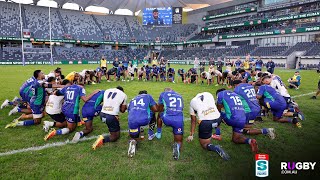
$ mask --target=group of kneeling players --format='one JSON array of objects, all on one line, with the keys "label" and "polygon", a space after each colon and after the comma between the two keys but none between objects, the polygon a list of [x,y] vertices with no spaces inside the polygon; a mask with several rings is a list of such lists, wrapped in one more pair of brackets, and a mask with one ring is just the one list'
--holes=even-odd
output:
[{"label": "group of kneeling players", "polygon": [[[120,137],[119,113],[128,111],[129,141],[128,156],[133,157],[136,152],[136,146],[142,135],[143,126],[149,126],[148,139],[161,139],[162,129],[162,123],[173,128],[173,156],[175,160],[179,159],[182,146],[184,130],[184,101],[181,95],[170,88],[165,88],[158,98],[158,102],[145,90],[140,91],[127,105],[127,96],[122,86],[105,90],[96,90],[87,96],[84,87],[86,76],[87,70],[84,71],[84,78],[77,79],[77,72],[70,73],[64,78],[61,74],[61,70],[58,69],[46,76],[41,70],[36,70],[32,76],[20,87],[20,98],[16,98],[12,101],[7,100],[2,104],[1,109],[10,105],[16,106],[10,111],[9,115],[19,112],[24,113],[5,127],[27,126],[39,124],[46,113],[55,121],[43,121],[43,130],[48,133],[44,138],[45,142],[57,135],[68,134],[75,130],[80,121],[85,126],[84,130],[75,133],[72,141],[76,143],[83,137],[89,134],[93,129],[92,122],[95,116],[99,115],[102,121],[107,124],[110,134],[105,136],[100,135],[92,146],[94,150],[105,143],[117,141]],[[281,78],[274,74],[238,69],[232,72],[230,67],[223,73],[213,70],[201,72],[200,78],[208,80],[208,84],[212,83],[212,77],[217,74],[218,82],[226,80],[229,85],[234,87],[234,91],[223,89],[216,90],[217,102],[211,92],[203,92],[196,95],[190,102],[191,129],[187,141],[193,141],[196,126],[198,122],[198,135],[201,146],[205,149],[216,152],[225,160],[229,160],[229,155],[223,150],[221,146],[212,144],[211,138],[220,142],[222,138],[220,127],[222,121],[233,129],[232,142],[239,144],[248,144],[254,153],[258,153],[258,145],[255,139],[245,137],[246,134],[254,135],[263,134],[268,136],[272,139],[276,137],[274,128],[266,128],[258,129],[254,128],[254,121],[262,121],[261,116],[266,116],[271,111],[273,115],[273,120],[282,123],[290,123],[301,129],[300,119],[304,121],[304,117],[298,106],[291,98]],[[179,69],[178,74],[184,82],[194,82],[198,80],[197,69],[191,68],[187,75]],[[80,103],[81,99],[85,102],[81,110],[82,116],[80,119]],[[174,72],[171,78],[174,83]],[[250,78],[255,75],[257,79]]]}]

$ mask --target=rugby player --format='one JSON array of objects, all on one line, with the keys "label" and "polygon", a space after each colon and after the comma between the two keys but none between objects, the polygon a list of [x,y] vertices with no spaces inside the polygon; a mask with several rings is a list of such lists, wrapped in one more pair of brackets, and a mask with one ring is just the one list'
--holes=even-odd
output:
[{"label": "rugby player", "polygon": [[167,81],[175,83],[175,69],[173,68],[169,68],[167,72]]},{"label": "rugby player", "polygon": [[217,109],[214,98],[211,93],[206,92],[197,94],[191,101],[190,106],[191,126],[190,135],[187,139],[188,143],[192,141],[194,136],[197,118],[198,115],[198,121],[199,127],[198,131],[199,135],[199,141],[203,149],[216,152],[225,160],[229,160],[229,155],[222,149],[220,145],[213,145],[211,142],[212,129],[215,128],[216,133],[214,137],[219,139],[220,135],[220,126],[221,120],[220,113]]},{"label": "rugby player", "polygon": [[[43,131],[48,132],[50,127],[57,127],[59,128],[66,127],[67,124],[66,123],[64,114],[62,112],[62,108],[64,96],[58,96],[53,92],[49,97],[46,104],[46,112],[54,121],[55,122],[49,121],[44,121],[43,127]],[[69,82],[68,80],[64,80],[62,83],[62,85],[67,85],[65,84]]]},{"label": "rugby player", "polygon": [[260,56],[259,56],[256,61],[254,65],[255,65],[255,71],[261,71],[263,66],[263,61],[262,61]]},{"label": "rugby player", "polygon": [[[299,128],[301,128],[301,124],[297,119],[298,115],[299,114],[295,113],[293,119],[289,118],[283,118],[283,114],[284,112],[287,108],[287,103],[283,96],[282,96],[273,88],[269,85],[265,84],[263,85],[256,83],[255,87],[256,86],[259,87],[257,94],[257,98],[259,99],[263,98],[263,106],[266,107],[272,111],[273,115],[273,120],[278,122],[285,123],[291,123],[295,125]],[[262,78],[262,82],[269,80],[271,78],[268,76],[266,76]]]},{"label": "rugby player", "polygon": [[104,93],[105,91],[104,90],[100,90],[95,94],[87,101],[85,103],[83,106],[81,111],[82,115],[82,119],[85,123],[85,129],[79,132],[76,132],[74,136],[72,141],[75,142],[75,143],[79,141],[79,139],[87,135],[93,131],[93,125],[92,125],[94,117],[98,116],[100,114],[102,107],[101,105],[100,105],[103,100]]},{"label": "rugby player", "polygon": [[142,81],[144,76],[145,76],[145,72],[144,67],[142,67],[138,69],[138,80]]},{"label": "rugby player", "polygon": [[238,73],[240,73],[242,77],[242,81],[243,83],[247,83],[252,84],[252,80],[251,75],[250,73],[243,69],[242,69],[238,71],[240,72]]},{"label": "rugby player", "polygon": [[201,73],[202,85],[204,83],[203,80],[205,79],[207,81],[207,85],[210,85],[212,82],[212,75],[208,72],[205,71]]},{"label": "rugby player", "polygon": [[[233,129],[232,141],[237,144],[248,144],[251,146],[251,150],[255,153],[259,152],[258,151],[258,147],[257,142],[255,139],[247,138],[243,135],[243,130],[245,127],[247,120],[243,105],[241,100],[239,96],[235,93],[224,89],[220,89],[216,91],[217,97],[217,108],[220,112],[222,117],[226,124],[232,127]],[[224,110],[224,112],[222,112],[222,107]]]},{"label": "rugby player", "polygon": [[[183,68],[179,68],[181,69],[178,69],[178,74],[181,78],[182,82],[185,83],[186,77],[186,73],[185,73]],[[177,79],[177,81],[178,81],[178,80]]]},{"label": "rugby player", "polygon": [[241,62],[240,57],[238,57],[234,64],[235,68],[235,71],[239,71],[240,70],[242,65],[242,60]]},{"label": "rugby player", "polygon": [[65,116],[65,120],[67,125],[67,127],[61,129],[55,130],[57,129],[52,128],[49,132],[44,138],[45,142],[46,141],[56,135],[62,135],[67,134],[71,132],[77,127],[77,123],[80,122],[79,109],[80,103],[80,99],[81,99],[85,102],[87,102],[92,96],[98,92],[100,90],[96,90],[88,96],[86,96],[86,94],[85,90],[82,86],[74,84],[67,80],[64,80],[63,84],[67,84],[65,85],[67,86],[62,89],[55,92],[55,95],[60,96],[64,96],[64,102],[62,108],[62,112]]},{"label": "rugby player", "polygon": [[157,131],[156,136],[159,140],[161,138],[162,128],[162,122],[167,126],[168,126],[172,127],[173,131],[174,138],[173,151],[173,157],[176,161],[177,160],[179,159],[181,147],[182,147],[184,122],[183,109],[184,108],[183,99],[181,95],[174,91],[170,88],[165,88],[164,91],[160,95],[158,103],[158,110],[159,112],[157,122]]},{"label": "rugby player", "polygon": [[20,126],[24,126],[37,125],[41,123],[41,120],[43,116],[43,110],[45,105],[46,93],[45,88],[57,88],[62,87],[61,85],[51,84],[45,84],[43,80],[45,79],[45,77],[44,73],[40,70],[36,70],[33,74],[34,78],[28,91],[32,94],[32,95],[29,101],[30,107],[32,111],[33,120],[32,118],[31,120],[19,121],[18,119],[12,120],[14,121],[8,124],[7,124],[5,128]]},{"label": "rugby player", "polygon": [[135,55],[131,63],[133,66],[135,74],[135,76],[137,76],[138,66],[139,62],[137,58],[136,57]]},{"label": "rugby player", "polygon": [[287,107],[289,112],[286,112],[283,114],[286,116],[293,116],[293,114],[291,114],[295,112],[299,113],[298,114],[299,119],[304,120],[305,118],[303,114],[300,110],[297,104],[292,100],[290,95],[283,82],[280,77],[274,74],[273,74],[269,76],[271,78],[266,77],[267,75],[268,77],[267,73],[266,73],[261,76],[266,78],[264,78],[264,79],[262,83],[265,84],[269,85],[277,91],[280,95],[284,97],[284,98],[287,103]]},{"label": "rugby player", "polygon": [[263,119],[260,117],[261,109],[259,102],[256,97],[256,93],[254,87],[251,85],[246,83],[242,83],[241,80],[236,80],[233,82],[235,87],[234,91],[240,98],[242,102],[246,116],[246,125],[245,125],[243,133],[249,134],[252,135],[262,134],[267,135],[272,139],[276,138],[275,137],[275,131],[273,128],[253,129],[252,126],[255,120],[261,121]]},{"label": "rugby player", "polygon": [[156,65],[153,65],[153,67],[151,73],[151,79],[153,82],[153,77],[155,77],[157,82],[159,79],[160,68]]},{"label": "rugby player", "polygon": [[128,68],[127,80],[129,83],[129,77],[131,77],[131,82],[134,78],[134,68],[132,64],[130,64]]},{"label": "rugby player", "polygon": [[[147,91],[144,90],[139,92],[139,95],[132,99],[129,104],[128,109],[128,122],[130,139],[129,142],[128,155],[129,157],[133,157],[135,155],[136,151],[136,146],[139,139],[140,130],[141,126],[143,126],[148,125],[153,117],[153,113],[157,112],[157,105],[151,95],[147,94]],[[149,137],[153,135],[153,131],[149,130],[149,134],[148,132]]]},{"label": "rugby player", "polygon": [[92,146],[92,149],[95,150],[99,147],[108,142],[113,142],[117,141],[120,137],[120,129],[119,116],[119,112],[125,113],[124,112],[126,111],[127,107],[127,96],[124,92],[124,89],[120,86],[116,88],[107,89],[104,94],[103,98],[103,102],[102,109],[100,113],[100,117],[102,121],[103,122],[107,124],[110,134],[111,135],[104,136],[100,135],[97,139]]},{"label": "rugby player", "polygon": [[188,79],[187,78],[188,84],[193,83],[195,82],[197,86],[198,84],[198,77],[197,70],[194,68],[190,68],[188,71],[187,75]]}]

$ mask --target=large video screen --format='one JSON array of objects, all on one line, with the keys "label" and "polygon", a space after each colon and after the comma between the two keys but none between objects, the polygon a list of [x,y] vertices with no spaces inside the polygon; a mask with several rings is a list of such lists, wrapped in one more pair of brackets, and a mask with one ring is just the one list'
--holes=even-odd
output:
[{"label": "large video screen", "polygon": [[147,25],[162,26],[172,25],[172,8],[170,7],[165,8],[161,7],[159,8],[145,8],[143,11],[143,25]]}]

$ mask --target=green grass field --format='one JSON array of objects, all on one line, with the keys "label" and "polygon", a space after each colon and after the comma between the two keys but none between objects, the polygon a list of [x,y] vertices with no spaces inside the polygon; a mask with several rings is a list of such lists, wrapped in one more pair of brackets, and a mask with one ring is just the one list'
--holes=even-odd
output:
[{"label": "green grass field", "polygon": [[[91,146],[95,139],[84,141],[77,144],[69,144],[44,149],[37,151],[30,151],[8,155],[0,155],[0,179],[143,179],[255,179],[255,163],[254,156],[248,145],[238,145],[231,142],[231,128],[223,124],[221,128],[223,140],[219,142],[215,141],[212,143],[221,145],[231,157],[231,161],[224,161],[215,153],[201,149],[196,132],[194,141],[190,143],[184,142],[179,162],[173,160],[171,146],[173,138],[171,128],[165,127],[163,133],[163,137],[160,141],[156,139],[152,141],[144,140],[139,144],[136,156],[131,159],[127,157],[128,139],[128,133],[122,133],[119,142],[107,144],[93,152]],[[296,175],[281,175],[280,162],[304,161],[319,162],[320,140],[319,136],[320,110],[320,97],[316,100],[310,100],[311,95],[295,98],[306,117],[306,121],[302,122],[303,127],[299,129],[290,124],[282,124],[273,122],[267,117],[263,123],[257,123],[256,127],[272,127],[276,129],[277,136],[275,140],[271,140],[266,136],[256,136],[261,153],[266,153],[270,155],[269,178],[296,178],[301,177],[316,178],[319,174],[319,164],[315,165],[317,170],[300,172]],[[42,125],[29,127],[19,127],[11,129],[4,129],[5,125],[20,115],[8,116],[10,108],[0,109],[0,153],[27,148],[41,146],[57,142],[62,142],[72,139],[74,132],[68,135],[57,136],[46,142],[42,138],[46,135],[42,130]],[[129,100],[138,94],[138,90],[146,90],[157,100],[165,87],[171,87],[183,96],[185,105],[184,114],[186,119],[190,118],[188,113],[190,100],[198,93],[206,91],[214,94],[219,87],[203,85],[186,85],[182,83],[154,82],[113,82],[107,83],[104,78],[102,83],[85,87],[87,94],[96,89],[106,89],[115,87],[119,85],[123,86]],[[0,66],[0,102],[18,95],[21,84],[32,75],[33,71],[41,68],[46,74],[56,67],[40,66]],[[299,90],[289,90],[291,95],[295,96],[316,91],[319,74],[314,71],[301,71],[302,85]],[[63,74],[84,69],[93,69],[97,65],[59,65],[62,69]],[[94,121],[94,130],[89,136],[94,136],[108,132],[107,126],[97,117]],[[275,71],[285,81],[294,74],[294,70],[280,70]],[[122,131],[127,129],[127,113],[120,115]],[[185,121],[185,140],[188,136],[190,129],[190,121]],[[187,68],[187,66],[174,66],[175,68],[182,67]],[[78,127],[76,131],[80,130],[84,127]],[[44,120],[50,120],[47,115]]]}]

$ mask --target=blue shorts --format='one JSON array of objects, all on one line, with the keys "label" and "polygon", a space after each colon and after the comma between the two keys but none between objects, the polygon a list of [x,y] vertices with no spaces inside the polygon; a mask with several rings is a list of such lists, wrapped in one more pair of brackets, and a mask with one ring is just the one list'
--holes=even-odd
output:
[{"label": "blue shorts", "polygon": [[94,120],[93,119],[94,117],[98,115],[99,115],[100,111],[101,111],[102,107],[100,104],[96,109],[91,106],[85,104],[82,108],[82,117],[85,122],[88,121]]},{"label": "blue shorts", "polygon": [[76,123],[80,122],[80,116],[77,114],[65,114],[65,118],[68,123]]},{"label": "blue shorts", "polygon": [[120,131],[120,127],[119,118],[118,116],[106,114],[101,112],[100,115],[101,120],[105,123],[107,124],[109,131],[110,132],[116,132]]},{"label": "blue shorts", "polygon": [[183,120],[184,120],[183,116],[165,116],[164,118],[163,113],[161,113],[160,116],[166,126],[169,126],[173,128],[173,134],[176,135],[183,135],[184,124]]},{"label": "blue shorts", "polygon": [[25,92],[25,93],[22,91],[19,92],[19,93],[21,97],[23,102],[29,102],[30,100],[29,95],[28,97],[29,92],[28,94],[29,91]]},{"label": "blue shorts", "polygon": [[44,106],[42,105],[35,105],[32,103],[31,102],[30,107],[32,111],[32,114],[42,114],[43,110],[44,110]]},{"label": "blue shorts", "polygon": [[283,115],[284,110],[287,108],[287,104],[285,103],[283,103],[275,101],[269,101],[265,99],[265,103],[268,108],[271,109],[272,112],[274,117],[279,118],[281,118]]},{"label": "blue shorts", "polygon": [[131,137],[136,138],[139,136],[140,131],[140,127],[143,126],[148,125],[150,121],[150,119],[139,120],[135,119],[131,120],[129,119],[128,121],[129,133]]},{"label": "blue shorts", "polygon": [[202,139],[209,139],[212,135],[212,129],[217,127],[219,126],[221,122],[221,118],[213,120],[204,120],[200,121],[199,126],[198,132],[199,134],[199,138]]},{"label": "blue shorts", "polygon": [[237,119],[233,118],[229,119],[227,118],[225,113],[222,112],[221,115],[222,119],[223,118],[227,125],[231,126],[233,128],[233,132],[240,133],[244,132],[243,131],[244,126],[245,128],[246,122],[246,118],[244,117],[241,119]]},{"label": "blue shorts", "polygon": [[246,113],[246,124],[253,124],[255,119],[259,116],[261,112],[260,111],[256,111],[256,112],[253,111],[249,113]]}]

